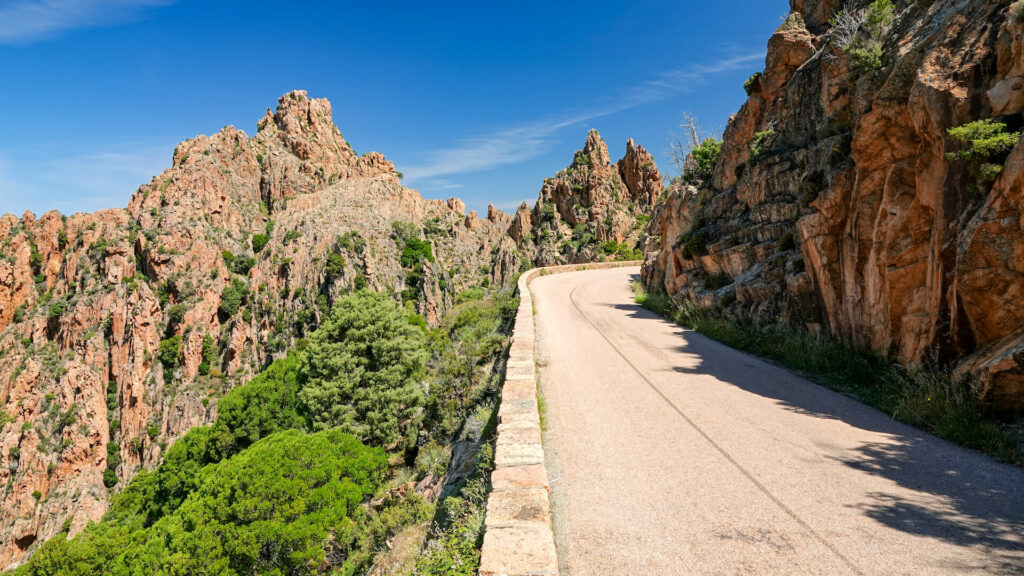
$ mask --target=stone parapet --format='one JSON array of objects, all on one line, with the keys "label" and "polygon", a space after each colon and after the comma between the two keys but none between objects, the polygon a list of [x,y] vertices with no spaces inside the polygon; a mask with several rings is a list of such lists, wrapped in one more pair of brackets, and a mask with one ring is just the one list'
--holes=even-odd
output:
[{"label": "stone parapet", "polygon": [[532,296],[528,284],[538,276],[584,270],[639,266],[641,262],[607,262],[558,266],[534,269],[522,274],[518,282],[520,298],[499,409],[494,471],[491,476],[492,490],[488,498],[480,572],[480,576],[537,576],[558,575],[559,569],[551,521],[550,490],[545,464],[538,404],[537,371],[535,351],[536,340]]}]

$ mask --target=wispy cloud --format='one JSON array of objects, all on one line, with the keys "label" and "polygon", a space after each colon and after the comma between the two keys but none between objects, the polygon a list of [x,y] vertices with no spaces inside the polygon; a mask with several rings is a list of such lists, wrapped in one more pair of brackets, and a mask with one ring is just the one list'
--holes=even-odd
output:
[{"label": "wispy cloud", "polygon": [[642,84],[625,90],[615,100],[594,103],[584,111],[569,111],[560,115],[528,122],[489,134],[463,139],[452,147],[433,151],[424,164],[404,168],[407,181],[427,186],[431,180],[441,177],[482,171],[523,162],[543,154],[552,142],[555,134],[566,127],[575,126],[591,120],[659,101],[694,89],[718,74],[748,68],[752,62],[763,60],[765,53],[761,51],[734,56],[712,63],[700,64],[665,72]]},{"label": "wispy cloud", "polygon": [[420,182],[421,185],[428,187],[433,190],[438,191],[452,190],[462,188],[463,184],[454,183],[448,179],[439,178],[435,179],[424,180]]},{"label": "wispy cloud", "polygon": [[176,0],[15,0],[8,2],[0,3],[0,44],[25,44],[54,37],[65,31],[73,29],[122,24],[139,18],[147,8],[169,5]]},{"label": "wispy cloud", "polygon": [[171,164],[170,146],[162,145],[130,146],[125,145],[109,151],[66,157],[52,157],[35,160],[23,160],[11,154],[0,156],[0,213],[13,212],[19,214],[27,208],[37,212],[54,209],[67,213],[125,206],[131,194],[141,185],[148,182]]}]

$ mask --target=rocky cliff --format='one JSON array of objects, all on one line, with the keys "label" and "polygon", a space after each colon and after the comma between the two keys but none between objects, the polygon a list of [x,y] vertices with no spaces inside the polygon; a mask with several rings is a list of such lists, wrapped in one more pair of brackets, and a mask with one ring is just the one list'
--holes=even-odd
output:
[{"label": "rocky cliff", "polygon": [[502,283],[520,270],[494,264],[511,219],[495,210],[481,220],[458,200],[427,200],[401,184],[392,164],[379,154],[356,155],[332,121],[330,104],[299,91],[282,96],[275,112],[268,111],[252,137],[232,127],[182,143],[174,152],[173,166],[134,194],[127,208],[65,217],[57,213],[0,217],[0,480],[0,567],[19,561],[67,522],[73,535],[105,512],[110,494],[143,467],[154,466],[170,443],[192,427],[210,422],[215,416],[216,399],[298,344],[341,292],[363,286],[399,295],[431,323],[453,305],[455,294],[484,281]]},{"label": "rocky cliff", "polygon": [[572,164],[544,182],[537,202],[532,209],[524,203],[513,216],[509,232],[520,253],[539,266],[558,264],[587,262],[611,257],[632,258],[636,249],[642,244],[649,213],[663,189],[662,179],[651,155],[642,147],[629,140],[623,158],[615,164],[611,163],[607,145],[596,130],[590,130],[583,148],[575,153]]},{"label": "rocky cliff", "polygon": [[[955,361],[958,373],[974,375],[981,398],[1002,409],[1024,409],[1024,173],[1024,145],[1012,146],[1024,121],[1024,6],[1020,2],[963,0],[887,1],[791,0],[792,14],[769,40],[765,71],[748,82],[749,99],[729,122],[713,182],[700,190],[676,185],[658,209],[650,230],[662,242],[643,267],[645,283],[738,317],[771,320],[779,318],[829,332],[851,345],[864,346],[911,366],[934,356]],[[951,137],[949,129],[988,118],[1005,125],[1007,149],[982,151],[985,168],[958,160],[977,141]],[[980,145],[969,151],[978,160]]]}]

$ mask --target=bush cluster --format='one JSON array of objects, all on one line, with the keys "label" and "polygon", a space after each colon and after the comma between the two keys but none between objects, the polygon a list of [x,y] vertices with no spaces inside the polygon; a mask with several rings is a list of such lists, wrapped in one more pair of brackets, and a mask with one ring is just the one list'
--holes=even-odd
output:
[{"label": "bush cluster", "polygon": [[[319,574],[332,570],[347,574],[364,572],[377,549],[400,526],[428,520],[428,509],[419,498],[387,498],[383,510],[371,511],[362,504],[382,489],[388,462],[383,448],[403,450],[417,437],[426,371],[427,339],[424,329],[401,305],[377,293],[359,292],[342,297],[321,329],[311,335],[307,348],[275,362],[252,381],[229,392],[218,404],[218,418],[212,425],[193,429],[170,448],[159,468],[140,472],[114,499],[104,521],[92,525],[71,541],[64,534],[46,542],[15,575],[128,575],[190,573],[230,576],[241,574]],[[120,443],[108,443],[108,467],[103,480],[111,487],[117,484]],[[179,336],[161,343],[161,361],[175,361],[180,353]],[[484,332],[471,333],[475,346],[488,346]],[[478,322],[465,317],[455,322],[465,328]],[[214,347],[212,338],[205,338],[203,350]]]},{"label": "bush cluster", "polygon": [[760,160],[768,154],[771,148],[770,142],[776,135],[776,131],[772,129],[756,132],[750,146],[749,162],[754,163]]},{"label": "bush cluster", "polygon": [[721,153],[723,141],[709,136],[692,149],[685,165],[683,180],[686,184],[700,186],[711,181]]},{"label": "bush cluster", "polygon": [[967,164],[969,172],[974,179],[974,189],[980,193],[986,192],[1003,170],[1003,162],[1009,153],[1021,139],[1021,133],[1007,133],[1007,125],[990,119],[971,122],[948,130],[949,136],[961,146],[957,152],[947,153],[947,159],[954,161],[962,161]]},{"label": "bush cluster", "polygon": [[851,68],[851,75],[856,78],[871,70],[876,70],[884,67],[884,43],[885,37],[892,25],[896,14],[892,0],[875,0],[868,7],[862,18],[860,28],[850,42],[844,49],[849,59]]},{"label": "bush cluster", "polygon": [[691,260],[697,257],[703,256],[707,254],[707,241],[704,233],[692,230],[681,236],[677,244],[682,246],[681,255],[686,260]]}]

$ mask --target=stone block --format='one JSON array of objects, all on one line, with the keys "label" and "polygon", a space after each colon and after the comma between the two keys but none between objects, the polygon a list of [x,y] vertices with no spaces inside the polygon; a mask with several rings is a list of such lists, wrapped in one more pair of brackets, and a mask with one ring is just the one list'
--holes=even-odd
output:
[{"label": "stone block", "polygon": [[496,527],[485,532],[479,576],[546,576],[558,574],[557,554],[555,548],[551,527],[524,523],[513,526]]}]

